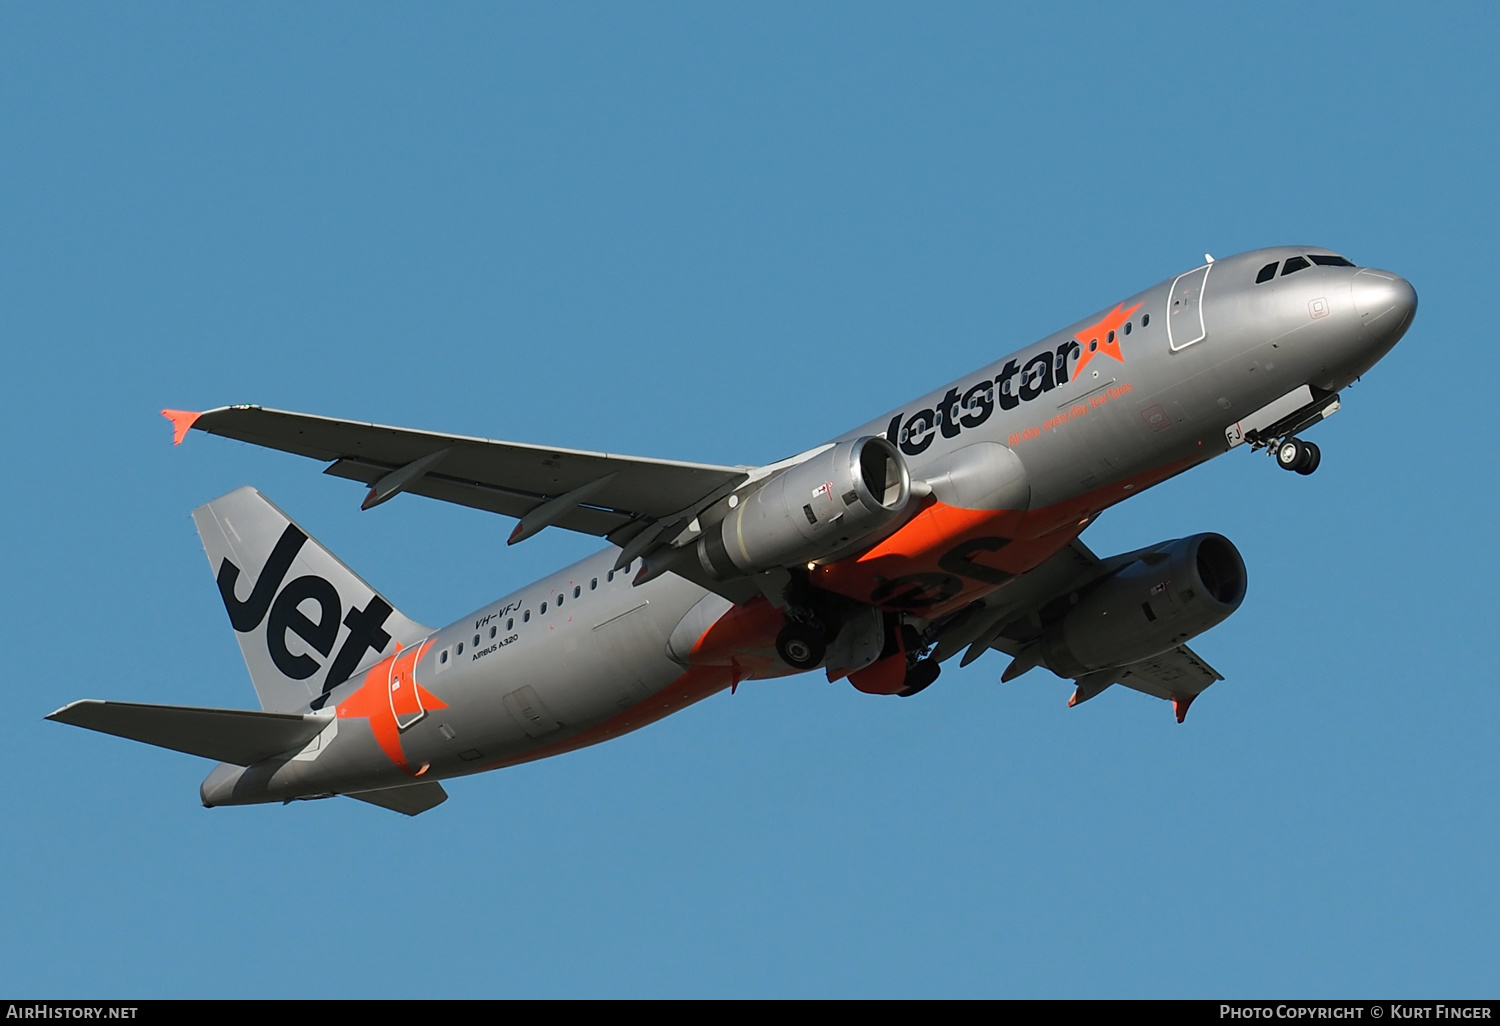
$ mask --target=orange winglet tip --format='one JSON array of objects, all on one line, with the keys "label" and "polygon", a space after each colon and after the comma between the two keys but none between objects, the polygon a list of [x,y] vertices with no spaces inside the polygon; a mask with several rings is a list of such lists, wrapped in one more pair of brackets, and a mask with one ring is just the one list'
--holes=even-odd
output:
[{"label": "orange winglet tip", "polygon": [[1078,702],[1079,691],[1076,689],[1070,697],[1067,704],[1069,708],[1073,708]]},{"label": "orange winglet tip", "polygon": [[164,409],[160,413],[172,422],[173,428],[173,445],[180,445],[187,432],[202,414],[198,412]]},{"label": "orange winglet tip", "polygon": [[1181,697],[1173,696],[1173,706],[1177,721],[1180,725],[1184,721],[1189,707],[1197,696],[1197,694]]}]

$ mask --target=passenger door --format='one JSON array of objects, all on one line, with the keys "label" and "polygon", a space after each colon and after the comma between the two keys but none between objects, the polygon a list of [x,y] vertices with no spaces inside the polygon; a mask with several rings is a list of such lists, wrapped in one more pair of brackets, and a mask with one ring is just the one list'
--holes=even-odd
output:
[{"label": "passenger door", "polygon": [[1179,351],[1206,338],[1206,328],[1203,316],[1203,297],[1208,277],[1213,265],[1211,263],[1179,276],[1174,282],[1168,299],[1167,330],[1169,345],[1172,351]]}]

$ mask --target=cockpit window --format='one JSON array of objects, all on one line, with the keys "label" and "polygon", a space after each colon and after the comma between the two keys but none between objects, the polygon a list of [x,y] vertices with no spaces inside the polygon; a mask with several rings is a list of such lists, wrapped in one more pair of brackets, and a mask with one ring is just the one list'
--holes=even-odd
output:
[{"label": "cockpit window", "polygon": [[1255,279],[1256,283],[1263,283],[1272,279],[1275,275],[1278,264],[1278,262],[1272,262],[1260,269]]},{"label": "cockpit window", "polygon": [[1281,273],[1284,276],[1309,267],[1310,265],[1307,259],[1301,256],[1295,256],[1286,260]]},{"label": "cockpit window", "polygon": [[1342,256],[1330,255],[1311,254],[1310,258],[1313,263],[1322,266],[1352,267],[1357,266]]}]

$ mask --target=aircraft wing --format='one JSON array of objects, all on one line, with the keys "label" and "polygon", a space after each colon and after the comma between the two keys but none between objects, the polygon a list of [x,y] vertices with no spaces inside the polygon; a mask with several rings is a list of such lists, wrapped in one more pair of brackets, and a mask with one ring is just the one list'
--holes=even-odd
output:
[{"label": "aircraft wing", "polygon": [[[945,659],[967,644],[969,648],[961,665],[967,665],[990,648],[1014,656],[1021,656],[1042,632],[1042,624],[1055,604],[1067,602],[1069,593],[1085,587],[1132,562],[1139,553],[1132,552],[1102,560],[1076,539],[1050,559],[965,612],[940,637],[938,656]],[[1096,671],[1078,679],[1073,703],[1085,701],[1115,683],[1173,703],[1180,722],[1196,695],[1224,677],[1191,649],[1184,644],[1141,661],[1110,669]]]},{"label": "aircraft wing", "polygon": [[1118,683],[1161,699],[1174,700],[1189,696],[1196,696],[1216,681],[1223,680],[1223,676],[1185,645],[1121,668]]},{"label": "aircraft wing", "polygon": [[230,406],[204,412],[162,411],[173,422],[178,443],[189,428],[328,462],[325,473],[370,485],[365,509],[405,491],[521,519],[513,542],[553,525],[601,537],[622,545],[659,523],[665,528],[733,489],[747,477],[750,468],[701,464],[550,447],[422,431],[248,406]]}]

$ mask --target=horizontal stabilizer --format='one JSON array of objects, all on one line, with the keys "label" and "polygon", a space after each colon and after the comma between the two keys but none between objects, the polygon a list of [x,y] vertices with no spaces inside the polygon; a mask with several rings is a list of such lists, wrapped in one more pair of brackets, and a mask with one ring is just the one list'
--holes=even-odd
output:
[{"label": "horizontal stabilizer", "polygon": [[415,816],[437,806],[447,800],[448,795],[440,783],[433,781],[411,784],[393,788],[347,794],[352,798],[398,812],[408,816]]},{"label": "horizontal stabilizer", "polygon": [[331,717],[244,710],[189,707],[80,699],[50,714],[45,718],[239,766],[249,766],[275,755],[302,747],[325,727]]}]

